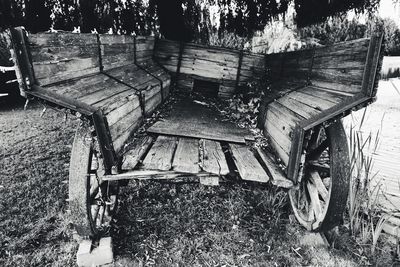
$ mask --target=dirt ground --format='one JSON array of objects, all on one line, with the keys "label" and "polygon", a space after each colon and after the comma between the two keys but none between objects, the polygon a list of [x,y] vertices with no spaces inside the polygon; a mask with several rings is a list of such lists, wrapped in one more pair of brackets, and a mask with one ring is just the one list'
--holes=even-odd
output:
[{"label": "dirt ground", "polygon": [[[390,247],[381,247],[378,258],[371,257],[368,252],[349,238],[345,238],[330,250],[323,245],[312,245],[316,238],[307,238],[308,234],[296,223],[287,204],[286,192],[270,186],[258,186],[254,184],[228,184],[217,187],[206,187],[199,185],[178,185],[147,183],[131,183],[122,189],[120,208],[111,234],[114,242],[115,266],[322,266],[357,266],[377,263],[381,266],[391,265]],[[0,98],[0,166],[0,266],[74,266],[77,246],[68,218],[68,206],[67,202],[69,158],[76,120],[70,116],[66,121],[63,114],[48,109],[41,118],[42,105],[34,104],[23,110],[23,102],[12,103]]]}]

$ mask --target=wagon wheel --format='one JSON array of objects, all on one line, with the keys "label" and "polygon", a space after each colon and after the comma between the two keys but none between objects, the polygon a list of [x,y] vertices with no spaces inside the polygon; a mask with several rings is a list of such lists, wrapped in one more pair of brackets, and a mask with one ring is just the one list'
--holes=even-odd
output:
[{"label": "wagon wheel", "polygon": [[348,195],[350,174],[350,165],[346,135],[341,121],[337,121],[327,128],[319,127],[312,132],[305,151],[305,161],[304,168],[300,171],[301,179],[297,187],[290,190],[289,193],[290,202],[297,220],[310,231],[325,231],[329,230],[340,223],[343,213],[345,209]]},{"label": "wagon wheel", "polygon": [[111,217],[116,210],[118,187],[107,182],[102,182],[102,178],[104,171],[102,159],[96,139],[92,135],[88,123],[82,122],[77,129],[72,149],[69,173],[69,200],[71,212],[71,218],[76,230],[80,236],[89,237],[99,236],[106,233],[109,229]]}]

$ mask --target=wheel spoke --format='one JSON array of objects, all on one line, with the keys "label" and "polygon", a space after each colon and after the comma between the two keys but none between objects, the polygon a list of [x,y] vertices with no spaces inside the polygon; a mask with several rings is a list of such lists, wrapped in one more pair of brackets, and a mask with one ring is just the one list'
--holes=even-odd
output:
[{"label": "wheel spoke", "polygon": [[308,161],[307,164],[308,168],[315,171],[327,172],[328,174],[330,171],[330,166],[327,164],[322,164],[315,161]]},{"label": "wheel spoke", "polygon": [[99,205],[95,204],[91,205],[91,215],[94,222],[95,222],[99,212]]},{"label": "wheel spoke", "polygon": [[318,220],[321,214],[322,214],[322,210],[320,200],[318,195],[318,191],[315,185],[309,182],[307,184],[307,188],[309,193],[310,199],[310,205],[311,209],[310,214],[313,213],[316,220]]},{"label": "wheel spoke", "polygon": [[321,129],[321,127],[318,127],[312,134],[309,142],[308,149],[315,149],[316,145],[317,146],[320,139]]},{"label": "wheel spoke", "polygon": [[312,171],[310,174],[310,179],[313,184],[316,187],[319,194],[326,203],[328,199],[328,191],[324,184],[323,183],[321,178],[318,172],[316,171]]},{"label": "wheel spoke", "polygon": [[315,160],[319,158],[324,151],[328,148],[329,144],[329,140],[327,139],[325,139],[319,146],[312,150],[311,150],[307,156],[307,159],[310,160]]},{"label": "wheel spoke", "polygon": [[331,179],[330,177],[326,177],[322,179],[322,181],[325,187],[328,188],[330,187]]}]

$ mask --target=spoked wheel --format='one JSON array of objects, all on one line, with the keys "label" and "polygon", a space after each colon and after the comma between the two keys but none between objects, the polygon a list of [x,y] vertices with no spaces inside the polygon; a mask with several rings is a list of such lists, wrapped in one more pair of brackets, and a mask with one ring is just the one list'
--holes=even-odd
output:
[{"label": "spoked wheel", "polygon": [[298,186],[289,191],[290,202],[297,220],[310,231],[325,231],[329,230],[340,223],[346,205],[348,194],[350,174],[350,165],[347,140],[343,126],[340,120],[325,128],[321,126],[314,129],[308,135],[309,140],[305,142],[306,146],[304,157],[305,157],[304,167],[301,169],[299,174],[301,179]]},{"label": "spoked wheel", "polygon": [[101,180],[104,173],[104,169],[102,159],[96,139],[92,134],[88,123],[82,122],[77,129],[72,149],[69,173],[69,200],[71,212],[71,218],[76,230],[80,236],[89,237],[99,236],[105,234],[109,229],[112,215],[116,210],[117,204],[118,186]]}]

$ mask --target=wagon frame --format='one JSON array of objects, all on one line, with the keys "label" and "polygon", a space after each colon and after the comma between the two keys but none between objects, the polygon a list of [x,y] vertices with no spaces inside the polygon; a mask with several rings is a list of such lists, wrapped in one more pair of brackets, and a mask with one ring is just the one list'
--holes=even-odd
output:
[{"label": "wagon frame", "polygon": [[[105,226],[116,209],[119,186],[128,179],[174,180],[185,181],[195,179],[206,184],[217,184],[220,178],[233,172],[224,159],[230,158],[240,179],[264,183],[271,179],[275,185],[289,188],[289,198],[298,221],[309,230],[322,231],[330,229],[339,223],[346,204],[350,175],[350,165],[346,135],[340,118],[375,101],[378,77],[382,56],[382,34],[362,39],[306,50],[268,55],[254,54],[242,51],[143,37],[88,34],[54,33],[28,35],[23,28],[12,28],[10,32],[10,46],[15,65],[21,95],[29,99],[37,99],[52,107],[72,113],[81,118],[73,143],[69,175],[69,197],[72,221],[80,235],[94,237],[102,234]],[[199,84],[211,86],[217,84],[217,97],[229,98],[242,84],[266,74],[273,82],[265,93],[260,106],[259,125],[270,142],[270,149],[249,150],[246,144],[250,140],[229,141],[200,133],[187,135],[171,132],[164,125],[156,124],[128,150],[123,149],[127,141],[142,123],[143,119],[153,113],[168,97],[170,90],[209,90]],[[177,155],[201,155],[212,148],[214,155],[206,158],[210,165],[205,165],[205,157],[188,166],[174,165]],[[204,164],[197,170],[197,163]],[[130,167],[124,169],[123,162]],[[277,167],[283,164],[286,168]]]}]

